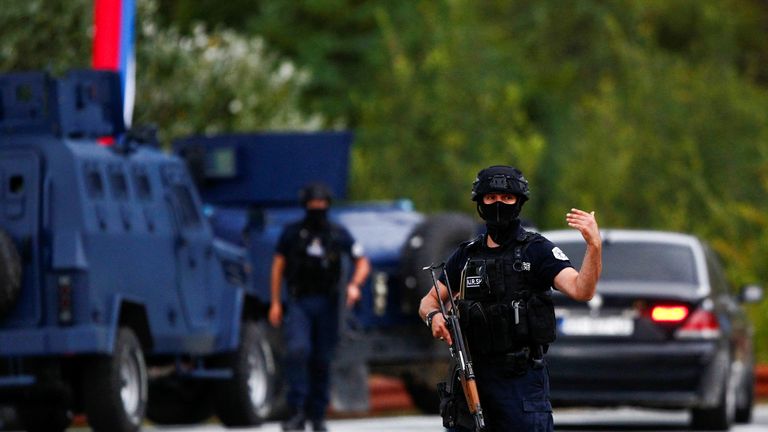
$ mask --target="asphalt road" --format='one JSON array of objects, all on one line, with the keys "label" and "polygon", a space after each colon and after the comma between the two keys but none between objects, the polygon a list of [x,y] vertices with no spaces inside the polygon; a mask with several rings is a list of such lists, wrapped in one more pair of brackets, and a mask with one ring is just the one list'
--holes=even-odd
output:
[{"label": "asphalt road", "polygon": [[[690,431],[687,427],[689,417],[686,412],[646,410],[624,408],[607,410],[578,409],[556,410],[554,416],[557,431],[605,432],[618,431],[651,432],[666,431]],[[328,422],[329,428],[332,432],[358,432],[362,431],[381,432],[424,432],[429,431],[438,432],[443,430],[440,426],[440,419],[435,416],[397,416],[351,419],[333,419]],[[768,432],[768,404],[761,404],[756,407],[753,423],[746,425],[735,425],[730,432]],[[229,430],[215,423],[190,427],[158,427],[150,426],[143,428],[145,432],[155,431],[180,432],[223,432]],[[236,429],[240,431],[267,432],[280,432],[279,423],[268,423],[258,428],[244,429]],[[88,428],[71,428],[72,432],[87,432]]]}]

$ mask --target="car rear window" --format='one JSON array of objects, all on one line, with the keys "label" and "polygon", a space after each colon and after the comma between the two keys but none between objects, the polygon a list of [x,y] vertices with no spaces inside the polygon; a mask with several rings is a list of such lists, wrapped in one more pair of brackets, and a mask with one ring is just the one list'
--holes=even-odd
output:
[{"label": "car rear window", "polygon": [[[608,242],[603,244],[603,266],[601,276],[601,281],[627,281],[664,282],[688,284],[694,285],[698,283],[695,268],[695,261],[691,249],[687,246],[654,242]],[[556,244],[563,250],[577,269],[581,267],[581,263],[585,252],[585,247],[584,243],[560,242]]]}]

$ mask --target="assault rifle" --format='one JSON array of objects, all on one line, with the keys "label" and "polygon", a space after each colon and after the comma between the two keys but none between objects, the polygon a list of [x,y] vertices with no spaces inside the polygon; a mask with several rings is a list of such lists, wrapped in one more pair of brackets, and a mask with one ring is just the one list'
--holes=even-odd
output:
[{"label": "assault rifle", "polygon": [[469,352],[466,347],[466,343],[459,322],[458,311],[448,279],[446,281],[450,306],[450,310],[447,309],[445,303],[440,296],[440,289],[434,274],[435,269],[442,269],[446,265],[442,263],[437,265],[433,264],[422,269],[430,271],[440,308],[442,314],[444,318],[452,339],[452,343],[449,347],[451,356],[457,364],[459,371],[459,376],[465,398],[468,405],[469,411],[472,415],[475,422],[476,430],[481,431],[485,426],[484,418],[477,389],[472,363]]}]

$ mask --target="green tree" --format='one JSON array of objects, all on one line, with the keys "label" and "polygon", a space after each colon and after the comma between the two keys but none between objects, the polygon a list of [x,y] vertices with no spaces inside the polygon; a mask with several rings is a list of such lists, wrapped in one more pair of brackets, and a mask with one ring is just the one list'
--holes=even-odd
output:
[{"label": "green tree", "polygon": [[[514,53],[486,49],[493,34],[484,30],[472,2],[456,1],[447,3],[419,2],[418,15],[406,24],[397,20],[384,7],[377,9],[377,19],[381,28],[390,62],[373,76],[378,84],[362,107],[358,146],[355,150],[353,168],[353,194],[377,197],[407,196],[426,209],[459,208],[470,211],[469,187],[479,167],[492,161],[496,163],[515,163],[528,172],[535,172],[545,142],[532,126],[525,110],[519,72],[510,58]],[[407,37],[414,31],[421,33],[421,38]]]},{"label": "green tree", "polygon": [[140,12],[140,37],[137,44],[137,105],[136,117],[139,123],[157,123],[165,137],[171,138],[194,133],[214,133],[263,130],[311,130],[319,128],[323,122],[320,115],[305,115],[299,108],[299,97],[309,79],[309,73],[296,67],[292,62],[281,58],[271,51],[263,39],[257,36],[244,36],[231,30],[223,29],[209,31],[201,25],[194,28],[191,34],[182,34],[174,27],[161,28],[155,20],[156,13],[154,1],[144,0]]},{"label": "green tree", "polygon": [[[244,36],[228,29],[208,30],[198,25],[190,35],[183,35],[174,26],[162,27],[157,22],[157,4],[155,0],[139,0],[137,24],[139,36],[136,46],[137,64],[137,95],[134,124],[156,123],[165,142],[184,134],[244,131],[263,129],[317,129],[323,122],[322,116],[304,114],[299,108],[300,96],[310,78],[309,72],[296,67],[293,62],[279,57],[259,36]],[[89,67],[92,43],[92,0],[29,0],[24,2],[11,2],[0,9],[0,28],[4,29],[0,44],[0,67],[3,71],[45,69],[58,75],[69,69]]]},{"label": "green tree", "polygon": [[92,0],[69,0],[65,1],[27,0],[4,2],[0,10],[0,64],[0,71],[17,71],[45,69],[57,74],[73,68],[83,68],[89,66],[92,44],[89,30],[93,22],[92,7]]}]

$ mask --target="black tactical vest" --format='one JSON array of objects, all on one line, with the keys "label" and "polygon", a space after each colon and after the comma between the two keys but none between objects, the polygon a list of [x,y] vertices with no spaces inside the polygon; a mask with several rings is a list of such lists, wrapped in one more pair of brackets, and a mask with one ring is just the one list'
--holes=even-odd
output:
[{"label": "black tactical vest", "polygon": [[341,269],[342,251],[341,246],[337,240],[336,229],[330,227],[319,232],[311,231],[305,227],[301,227],[295,240],[291,246],[286,257],[286,280],[290,293],[295,297],[316,294],[331,294],[335,292],[341,275]]},{"label": "black tactical vest", "polygon": [[540,235],[525,231],[513,241],[492,252],[483,247],[484,235],[466,245],[467,260],[461,274],[461,298],[458,303],[460,321],[472,354],[489,355],[506,353],[535,345],[547,345],[555,340],[555,324],[554,309],[550,295],[550,287],[539,282],[532,274],[531,263],[527,260],[526,251],[529,245],[542,239]]}]

